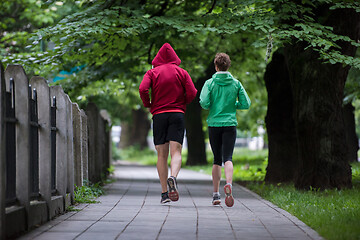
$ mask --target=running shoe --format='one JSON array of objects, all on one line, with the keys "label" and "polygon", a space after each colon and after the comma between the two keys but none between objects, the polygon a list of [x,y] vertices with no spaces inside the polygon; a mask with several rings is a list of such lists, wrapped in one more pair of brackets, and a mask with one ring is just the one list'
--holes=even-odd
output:
[{"label": "running shoe", "polygon": [[232,195],[232,188],[231,184],[226,184],[224,187],[225,197],[226,195],[225,199],[225,203],[227,207],[232,207],[234,204],[234,199]]},{"label": "running shoe", "polygon": [[168,192],[164,192],[166,193],[161,193],[161,199],[160,203],[165,204],[163,203],[167,203],[171,201],[168,195]]},{"label": "running shoe", "polygon": [[220,205],[221,203],[220,194],[213,194],[213,198],[212,203],[214,205]]},{"label": "running shoe", "polygon": [[167,183],[169,188],[169,194],[168,194],[171,201],[178,201],[179,197],[179,193],[178,192],[176,178],[172,176],[167,179]]}]

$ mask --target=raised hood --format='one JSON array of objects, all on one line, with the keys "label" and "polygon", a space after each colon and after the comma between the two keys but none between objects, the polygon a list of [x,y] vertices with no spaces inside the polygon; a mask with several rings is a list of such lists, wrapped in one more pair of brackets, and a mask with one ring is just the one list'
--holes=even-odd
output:
[{"label": "raised hood", "polygon": [[165,64],[175,64],[179,66],[181,62],[180,58],[179,58],[174,50],[169,43],[165,43],[160,49],[155,57],[152,62],[152,65],[155,67]]}]

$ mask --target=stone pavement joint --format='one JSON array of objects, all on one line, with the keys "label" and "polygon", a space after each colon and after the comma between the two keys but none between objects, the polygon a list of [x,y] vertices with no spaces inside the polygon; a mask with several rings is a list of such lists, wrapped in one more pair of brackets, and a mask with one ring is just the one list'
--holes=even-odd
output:
[{"label": "stone pavement joint", "polygon": [[243,239],[258,240],[277,239],[284,240],[288,239],[313,240],[323,239],[316,232],[292,215],[260,197],[249,190],[237,184],[233,185],[234,206],[230,208],[225,206],[224,201],[225,194],[221,193],[222,201],[221,205],[212,206],[212,187],[211,176],[185,169],[181,170],[178,176],[179,201],[166,204],[160,204],[160,197],[161,189],[157,174],[156,167],[120,164],[115,167],[115,182],[105,186],[106,194],[101,196],[97,199],[101,203],[91,204],[82,204],[75,206],[82,211],[74,212],[69,212],[23,235],[18,239],[49,239],[53,240],[62,239],[84,239],[88,240],[95,239],[107,240],[124,239],[154,239],[158,240],[167,239],[209,240],[214,239]]}]

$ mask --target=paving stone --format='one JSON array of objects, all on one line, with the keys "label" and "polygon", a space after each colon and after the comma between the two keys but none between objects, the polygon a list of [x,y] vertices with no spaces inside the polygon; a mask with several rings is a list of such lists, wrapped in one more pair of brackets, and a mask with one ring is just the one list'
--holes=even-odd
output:
[{"label": "paving stone", "polygon": [[44,232],[44,233],[36,237],[36,240],[60,240],[69,239],[73,239],[79,234],[75,232]]},{"label": "paving stone", "polygon": [[115,222],[103,221],[99,221],[92,225],[87,231],[88,232],[93,233],[91,232],[101,233],[116,232],[118,233],[122,231],[127,224],[127,222]]},{"label": "paving stone", "polygon": [[67,220],[72,221],[94,221],[98,220],[102,217],[103,217],[105,213],[97,212],[79,212],[79,213],[72,216]]},{"label": "paving stone", "polygon": [[141,232],[137,231],[139,232],[127,232],[120,235],[117,239],[120,240],[132,240],[130,239],[137,240],[143,240],[156,239],[157,235],[157,233],[147,233]]},{"label": "paving stone", "polygon": [[160,196],[161,190],[156,168],[150,167],[126,165],[127,166],[116,166],[115,174],[118,181],[106,186],[106,194],[98,198],[99,203],[79,205],[80,212],[67,213],[24,235],[19,239],[59,239],[63,240],[72,239],[98,239],[102,240],[111,239],[124,239],[128,240],[137,239],[173,239],[189,240],[195,239],[199,240],[224,239],[239,239],[260,240],[274,239],[285,240],[289,239],[314,240],[322,239],[317,233],[295,217],[239,185],[234,184],[233,188],[235,203],[231,209],[224,205],[224,194],[221,192],[223,203],[219,206],[212,206],[212,187],[211,176],[182,169],[178,178],[178,184],[180,197],[179,201],[166,204],[160,204]]},{"label": "paving stone", "polygon": [[108,232],[86,232],[81,235],[75,239],[79,240],[113,240],[117,236],[118,232],[112,231]]},{"label": "paving stone", "polygon": [[53,227],[48,230],[50,232],[75,232],[79,233],[83,231],[87,228],[92,224],[95,222],[93,221],[64,221]]},{"label": "paving stone", "polygon": [[[186,233],[178,234],[173,234],[170,232],[161,232],[160,236],[159,236],[158,240],[170,240],[168,239],[175,240],[180,240],[189,239],[187,240],[193,239],[197,239],[196,236],[196,234]],[[209,238],[207,238],[207,240],[211,239]]]}]

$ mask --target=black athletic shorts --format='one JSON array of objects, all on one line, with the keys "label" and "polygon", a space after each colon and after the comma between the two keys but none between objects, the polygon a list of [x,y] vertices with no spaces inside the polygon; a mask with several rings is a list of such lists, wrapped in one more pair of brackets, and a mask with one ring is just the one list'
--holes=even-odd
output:
[{"label": "black athletic shorts", "polygon": [[236,136],[236,128],[235,126],[231,126],[229,127],[208,127],[209,131],[209,139],[210,143],[213,153],[214,157],[214,161],[213,163],[220,166],[227,161],[232,161],[232,157],[235,144]]},{"label": "black athletic shorts", "polygon": [[175,141],[183,145],[184,131],[184,113],[176,112],[166,112],[164,113],[157,114],[153,116],[153,137],[155,145],[159,145],[164,144],[170,141]]}]

